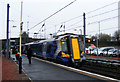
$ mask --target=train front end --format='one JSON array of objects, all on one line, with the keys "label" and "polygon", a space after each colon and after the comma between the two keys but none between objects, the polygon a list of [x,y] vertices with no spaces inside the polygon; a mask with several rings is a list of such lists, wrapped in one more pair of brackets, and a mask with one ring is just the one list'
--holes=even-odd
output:
[{"label": "train front end", "polygon": [[76,66],[82,66],[85,62],[86,59],[85,58],[83,55],[85,53],[82,52],[81,43],[78,37],[68,36],[65,37],[60,40],[61,42],[61,50],[62,54],[61,57],[66,57],[67,60],[68,58],[68,63],[73,65]]}]

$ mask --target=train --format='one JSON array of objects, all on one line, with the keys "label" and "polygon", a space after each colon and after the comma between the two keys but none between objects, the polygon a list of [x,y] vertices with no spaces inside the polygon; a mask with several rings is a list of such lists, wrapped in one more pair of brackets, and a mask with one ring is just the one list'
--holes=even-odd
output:
[{"label": "train", "polygon": [[26,52],[28,48],[28,46],[30,46],[32,50],[33,54],[33,55],[41,57],[44,59],[50,59],[58,62],[62,62],[61,63],[69,66],[70,65],[77,66],[81,66],[85,64],[86,59],[82,50],[81,43],[82,45],[81,41],[80,41],[78,36],[69,34],[70,35],[66,34],[68,35],[63,35],[56,38],[51,39],[47,40],[35,41],[37,42],[26,43],[24,46],[24,50],[22,51]]}]

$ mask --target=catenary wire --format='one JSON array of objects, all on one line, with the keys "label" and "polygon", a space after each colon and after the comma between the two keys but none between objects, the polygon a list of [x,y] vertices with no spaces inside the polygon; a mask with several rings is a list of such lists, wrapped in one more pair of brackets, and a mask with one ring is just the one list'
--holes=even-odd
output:
[{"label": "catenary wire", "polygon": [[64,9],[76,1],[77,0],[75,0],[71,2],[70,3],[59,10],[48,17],[35,25],[28,30],[30,30],[34,28],[43,22],[50,18]]},{"label": "catenary wire", "polygon": [[[110,30],[114,28],[119,28],[117,26],[115,27],[113,27],[105,29],[102,29],[99,31]],[[98,32],[99,30],[95,31],[90,31],[86,33],[89,33]]]},{"label": "catenary wire", "polygon": [[[86,13],[87,14],[89,14],[98,10],[102,9],[106,7],[117,3],[118,2],[115,2],[111,3],[102,7],[96,9]],[[80,16],[75,17],[65,21],[58,24],[55,25],[57,25],[71,21],[75,19],[83,16],[84,15],[80,15]],[[112,11],[111,10],[111,12],[112,12]]]}]

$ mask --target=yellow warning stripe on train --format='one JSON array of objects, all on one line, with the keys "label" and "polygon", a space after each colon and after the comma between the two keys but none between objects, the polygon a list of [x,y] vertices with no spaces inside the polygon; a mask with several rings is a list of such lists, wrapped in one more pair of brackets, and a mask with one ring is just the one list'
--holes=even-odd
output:
[{"label": "yellow warning stripe on train", "polygon": [[77,38],[72,38],[72,44],[73,54],[73,58],[76,59],[80,59],[80,51],[79,47],[78,40]]}]

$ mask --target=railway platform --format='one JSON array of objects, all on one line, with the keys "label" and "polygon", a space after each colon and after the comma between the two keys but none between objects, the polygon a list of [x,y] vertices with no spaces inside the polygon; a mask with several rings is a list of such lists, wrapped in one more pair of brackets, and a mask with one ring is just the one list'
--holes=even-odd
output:
[{"label": "railway platform", "polygon": [[[104,82],[109,81],[104,79],[98,78],[98,76],[95,77],[96,74],[92,76],[93,75],[88,74],[84,74],[80,69],[80,72],[76,70],[76,71],[71,70],[71,68],[64,68],[60,66],[52,64],[53,63],[46,62],[46,60],[42,60],[38,58],[34,57],[32,57],[32,64],[29,64],[27,57],[24,55],[23,54],[22,65],[23,70],[22,74],[19,74],[18,66],[17,65],[14,61],[10,59],[6,59],[5,57],[2,57],[2,78],[3,82],[5,81],[3,80],[19,80],[31,82],[38,81],[61,81],[65,82],[63,81],[76,82],[83,81],[87,82],[89,81],[94,82],[92,81],[99,82]],[[16,58],[14,57],[16,56],[12,55],[12,59]]]},{"label": "railway platform", "polygon": [[97,78],[99,77],[94,75],[93,76],[89,74],[86,73],[86,74],[81,71],[83,70],[77,71],[79,70],[73,70],[73,69],[63,65],[63,66],[58,64],[54,64],[54,62],[51,63],[51,62],[44,60],[38,59],[40,58],[33,57],[32,60],[32,64],[30,64],[29,65],[28,60],[26,56],[23,56],[23,61],[22,59],[23,63],[23,69],[24,71],[31,80],[33,81],[40,80],[38,81],[45,80],[70,80],[74,82],[85,81],[90,81],[94,82],[92,81],[99,82],[103,82],[107,80],[101,78]]},{"label": "railway platform", "polygon": [[56,66],[42,61],[34,59],[33,57],[32,60],[32,64],[28,64],[28,61],[26,56],[24,56],[23,59],[23,68],[25,72],[25,74],[26,72],[28,76],[33,80],[97,80],[99,79],[87,76],[73,72],[60,67],[58,67]]},{"label": "railway platform", "polygon": [[11,81],[16,81],[27,82],[31,82],[31,81],[27,75],[23,72],[21,73],[23,74],[19,74],[19,68],[17,64],[10,58],[9,59],[4,56],[0,56],[0,64],[1,62],[0,68],[1,74],[0,72],[1,78],[0,82],[1,80],[2,82]]}]

